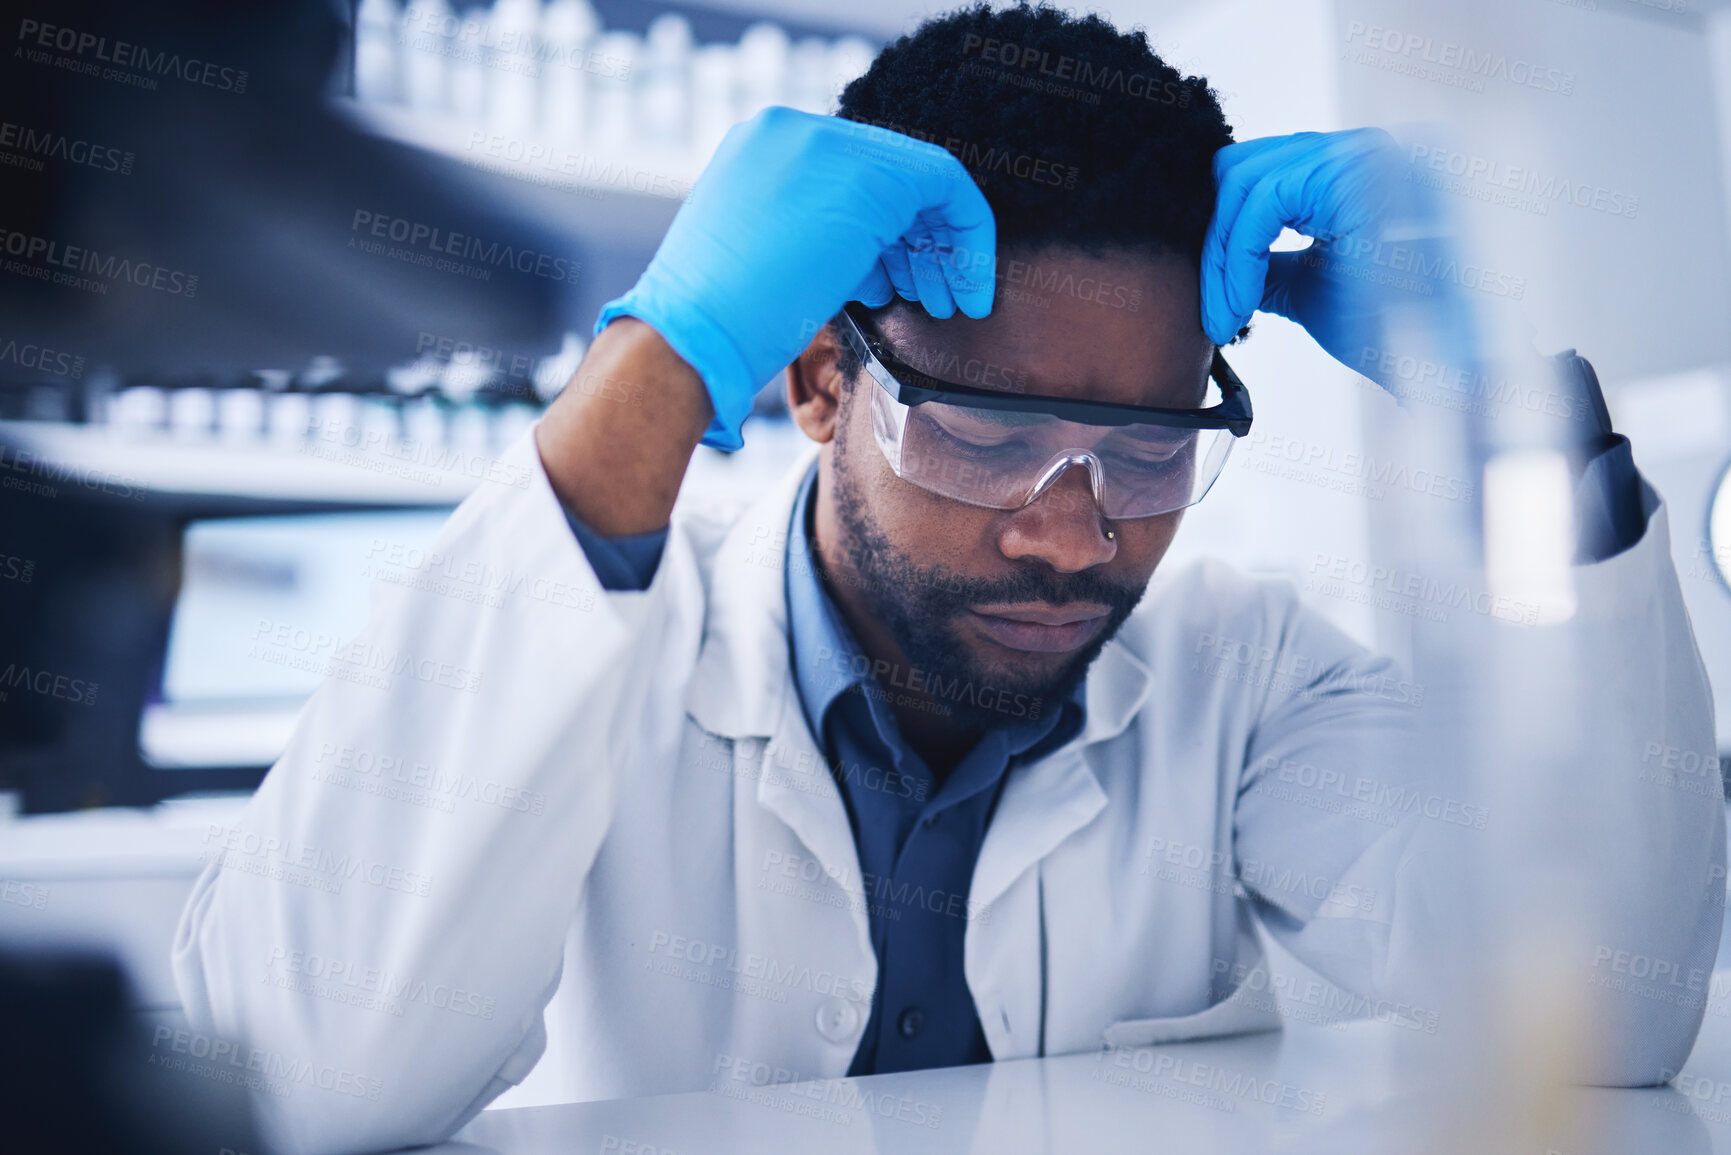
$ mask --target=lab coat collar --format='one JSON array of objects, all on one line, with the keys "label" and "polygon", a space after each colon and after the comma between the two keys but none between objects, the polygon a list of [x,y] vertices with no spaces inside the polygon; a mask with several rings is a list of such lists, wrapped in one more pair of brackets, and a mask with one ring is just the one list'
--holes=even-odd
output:
[{"label": "lab coat collar", "polygon": [[[713,564],[708,621],[685,703],[690,714],[708,732],[734,739],[771,738],[785,725],[784,712],[792,701],[794,714],[803,721],[792,682],[785,589],[788,525],[803,479],[819,449],[808,446],[784,476],[738,518],[724,538]],[[1088,672],[1085,691],[1087,718],[1079,742],[1084,746],[1106,741],[1123,732],[1145,703],[1153,683],[1146,657],[1136,651],[1128,628],[1106,645]]]},{"label": "lab coat collar", "polygon": [[707,619],[697,663],[686,696],[687,711],[708,732],[736,740],[775,735],[792,688],[785,583],[788,525],[801,482],[819,448],[808,446],[788,472],[739,516],[724,537],[713,562]]}]

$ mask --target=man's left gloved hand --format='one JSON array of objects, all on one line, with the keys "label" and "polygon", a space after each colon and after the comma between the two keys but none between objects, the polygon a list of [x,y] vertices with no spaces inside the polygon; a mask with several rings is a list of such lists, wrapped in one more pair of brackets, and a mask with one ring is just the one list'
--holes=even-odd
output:
[{"label": "man's left gloved hand", "polygon": [[[1216,210],[1205,239],[1201,271],[1203,326],[1216,344],[1229,343],[1258,308],[1298,322],[1336,360],[1373,378],[1392,309],[1404,306],[1446,310],[1449,284],[1424,274],[1446,255],[1422,187],[1406,179],[1407,160],[1392,137],[1381,129],[1370,128],[1331,133],[1305,133],[1240,142],[1221,148],[1213,162],[1218,185]],[[1317,243],[1299,252],[1269,253],[1269,247],[1285,227],[1314,238]],[[1392,224],[1401,227],[1399,244],[1383,243]]]}]

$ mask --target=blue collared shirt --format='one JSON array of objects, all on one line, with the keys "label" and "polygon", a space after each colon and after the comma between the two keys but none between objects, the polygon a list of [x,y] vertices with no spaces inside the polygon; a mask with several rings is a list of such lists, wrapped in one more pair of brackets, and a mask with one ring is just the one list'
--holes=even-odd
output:
[{"label": "blue collared shirt", "polygon": [[786,590],[790,628],[790,659],[806,719],[842,791],[857,849],[879,975],[867,1029],[848,1073],[857,1075],[990,1061],[991,1057],[963,970],[965,932],[972,919],[988,915],[969,900],[973,870],[1000,792],[1012,764],[1035,759],[1073,739],[1083,724],[1082,691],[1060,704],[959,682],[947,683],[936,699],[915,699],[940,709],[963,695],[1003,711],[1004,725],[985,731],[940,783],[921,756],[902,740],[892,703],[926,680],[921,670],[874,669],[828,592],[808,536],[816,466],[802,484],[789,527]]}]

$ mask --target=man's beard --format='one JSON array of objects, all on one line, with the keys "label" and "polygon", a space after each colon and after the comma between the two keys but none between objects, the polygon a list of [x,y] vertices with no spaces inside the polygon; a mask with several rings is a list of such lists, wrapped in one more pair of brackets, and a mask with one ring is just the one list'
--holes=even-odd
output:
[{"label": "man's beard", "polygon": [[[1127,587],[1107,580],[1093,569],[1065,575],[1040,562],[1026,563],[1010,577],[994,581],[951,572],[946,566],[921,567],[893,545],[868,511],[837,438],[834,457],[837,514],[851,543],[848,573],[825,575],[830,581],[856,588],[873,617],[887,629],[913,669],[889,674],[898,687],[923,692],[942,708],[937,712],[967,731],[991,729],[1045,715],[1069,699],[1098,655],[1139,603],[1146,586]],[[976,661],[965,647],[954,623],[974,605],[1044,603],[1061,605],[1082,601],[1110,606],[1104,629],[1053,672],[1043,672],[1007,662],[986,664]]]}]

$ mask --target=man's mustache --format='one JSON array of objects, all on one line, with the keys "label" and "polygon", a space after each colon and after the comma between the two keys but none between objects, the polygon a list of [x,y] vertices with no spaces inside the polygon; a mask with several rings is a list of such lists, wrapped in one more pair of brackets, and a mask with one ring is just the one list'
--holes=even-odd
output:
[{"label": "man's mustache", "polygon": [[977,604],[1020,604],[1038,602],[1060,605],[1092,601],[1126,612],[1140,600],[1144,587],[1126,585],[1109,580],[1099,573],[1085,571],[1073,574],[1061,574],[1044,567],[1019,571],[1006,578],[984,579],[949,573],[938,566],[920,586],[931,592],[932,601],[957,610]]}]

